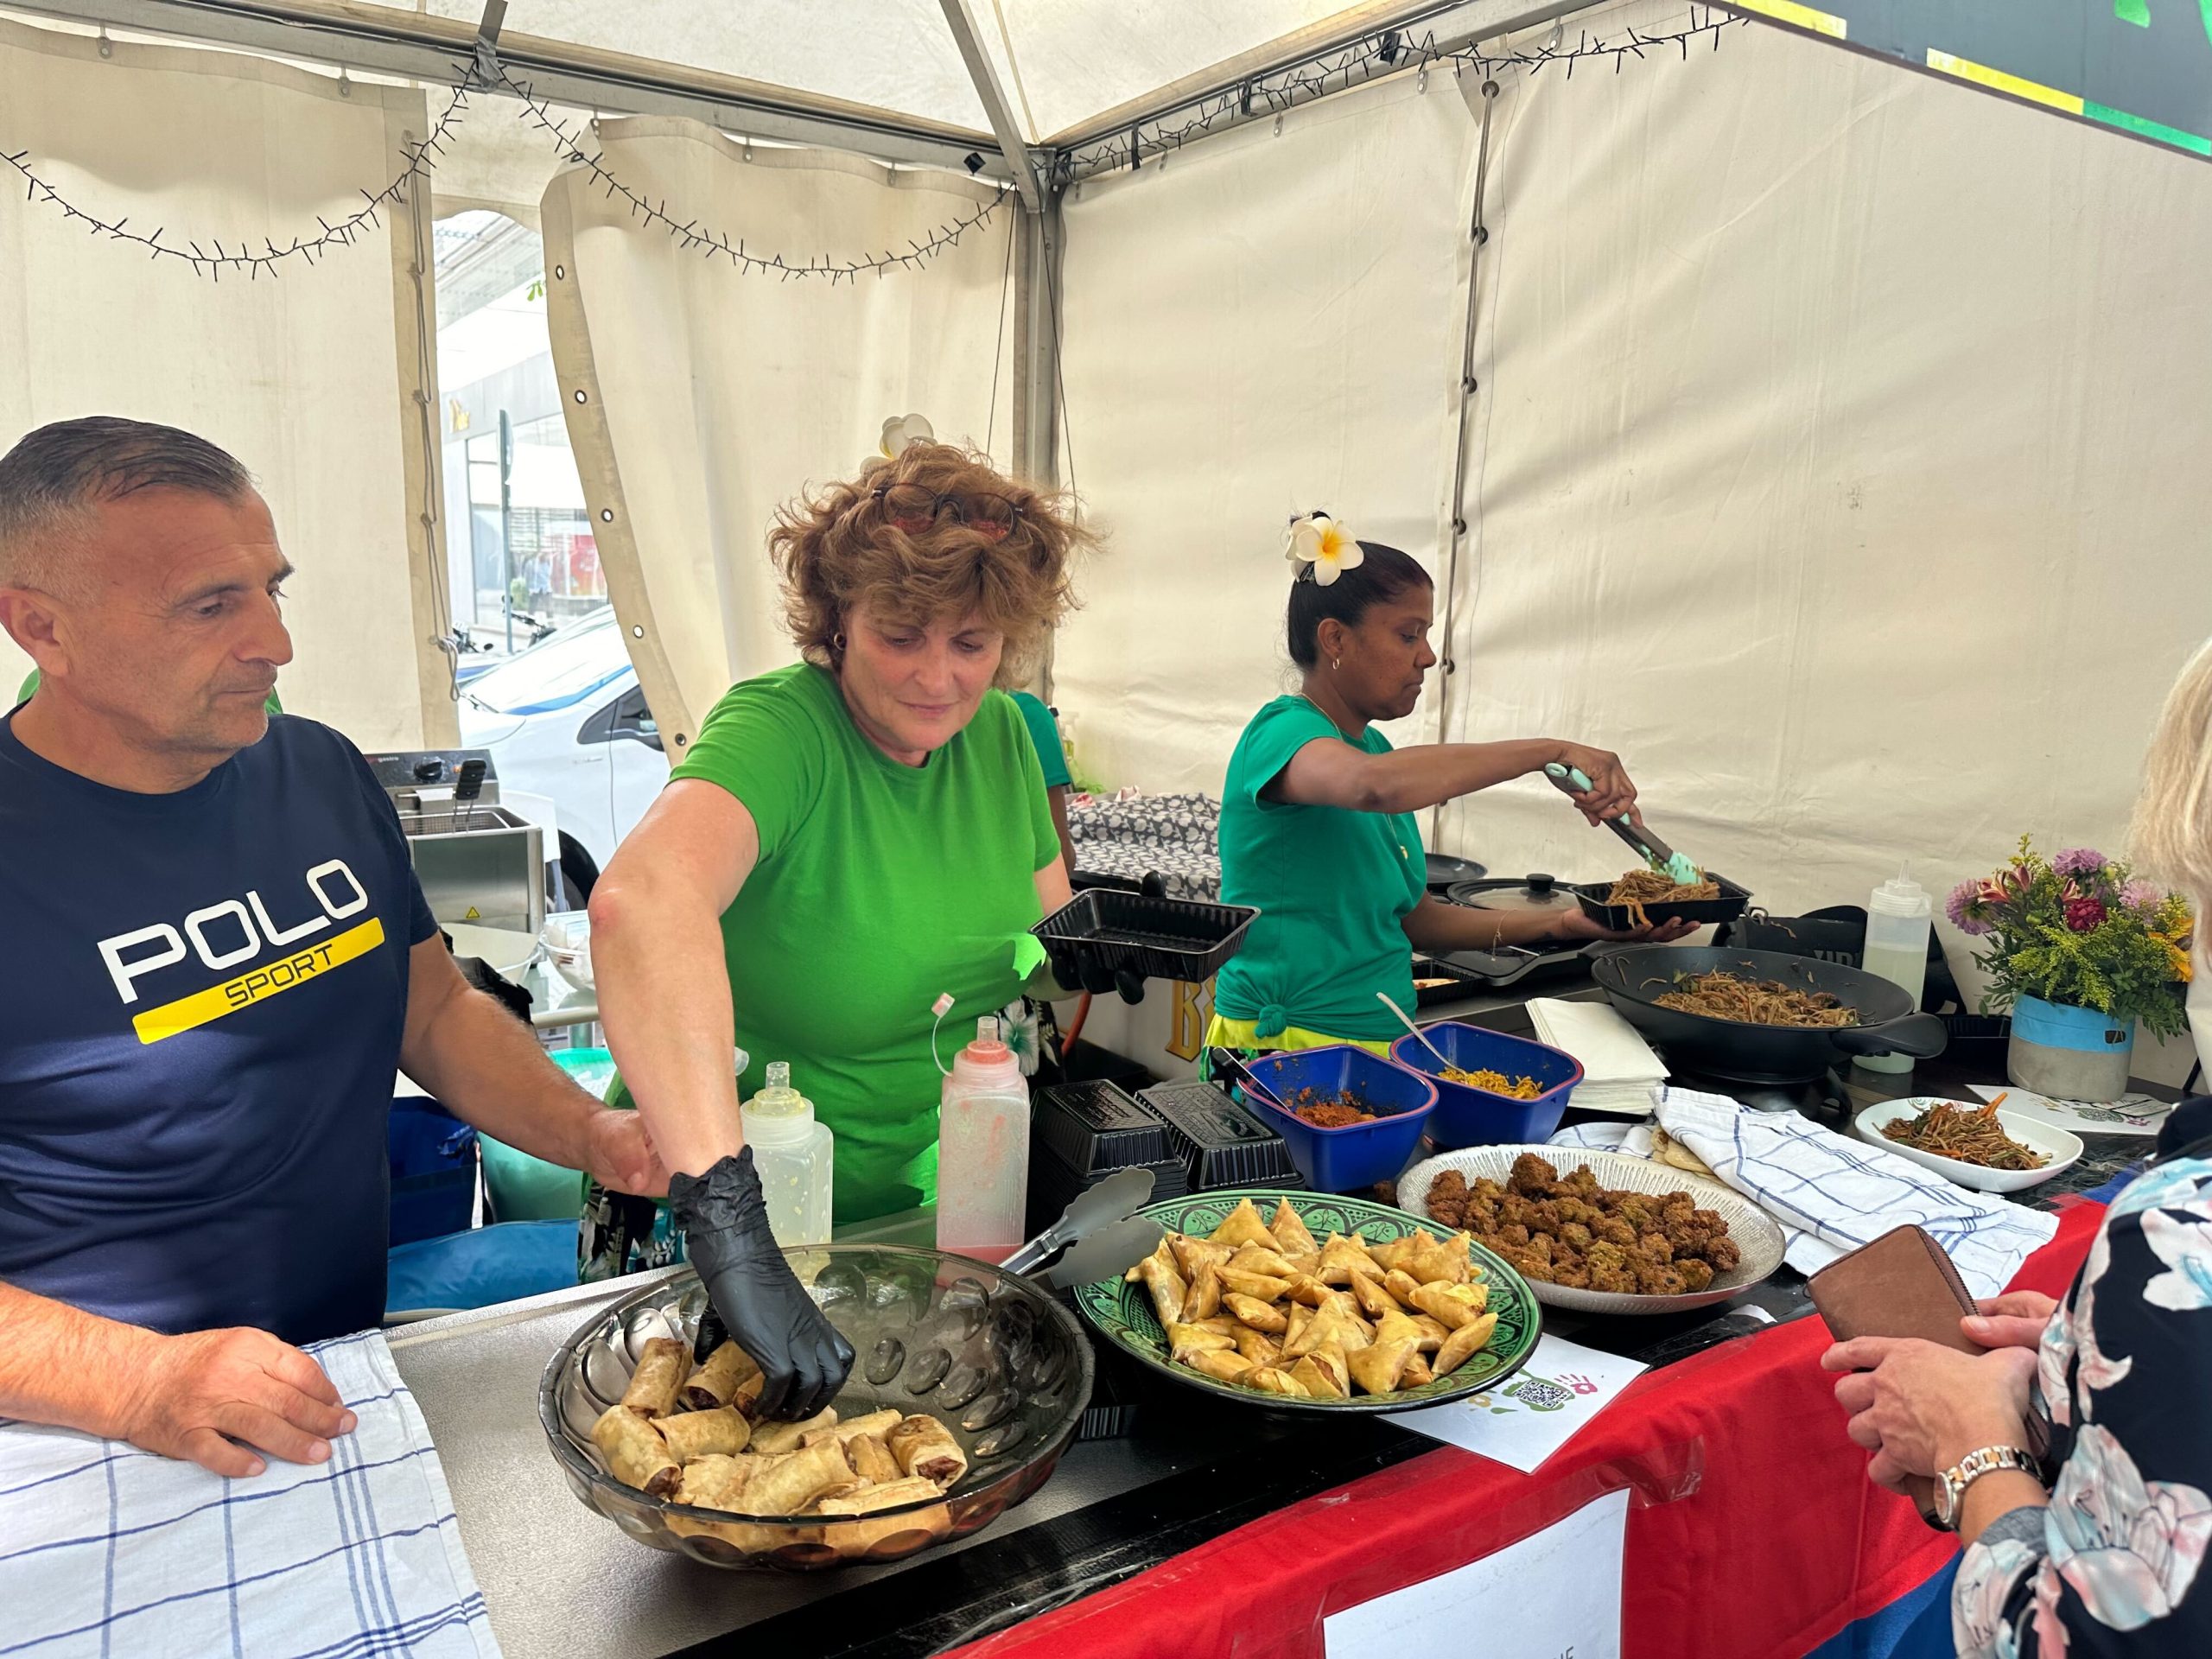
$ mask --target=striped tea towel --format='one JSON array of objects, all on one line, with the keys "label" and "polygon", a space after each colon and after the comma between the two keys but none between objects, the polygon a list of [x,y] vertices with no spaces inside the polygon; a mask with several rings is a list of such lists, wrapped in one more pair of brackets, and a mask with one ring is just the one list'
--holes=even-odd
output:
[{"label": "striped tea towel", "polygon": [[[2001,1198],[1962,1188],[1898,1155],[1821,1127],[1796,1113],[1751,1111],[1726,1097],[1664,1086],[1657,1094],[1656,1121],[1713,1168],[1717,1178],[1755,1202],[1783,1228],[1788,1263],[1808,1275],[1898,1225],[1918,1224],[1947,1250],[1967,1287],[1979,1298],[2000,1293],[2028,1255],[2056,1234],[2056,1218]],[[1560,1132],[1552,1144],[1606,1148],[1649,1156],[1652,1140],[1648,1125],[1587,1124]]]},{"label": "striped tea towel", "polygon": [[50,1427],[0,1423],[0,1659],[75,1659],[79,1656],[176,1656],[178,1659],[385,1659],[396,1656],[496,1659],[498,1647],[459,1535],[451,1498],[421,1412],[397,1374],[383,1335],[372,1332],[309,1347],[359,1421],[322,1465],[296,1465],[270,1458],[262,1476],[234,1481],[129,1446]]}]

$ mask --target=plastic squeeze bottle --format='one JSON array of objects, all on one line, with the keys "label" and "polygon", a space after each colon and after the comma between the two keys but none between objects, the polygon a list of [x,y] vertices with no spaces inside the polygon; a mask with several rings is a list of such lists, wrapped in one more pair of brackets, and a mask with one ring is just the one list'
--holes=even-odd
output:
[{"label": "plastic squeeze bottle", "polygon": [[751,1147],[766,1202],[772,1233],[779,1243],[787,1249],[827,1243],[831,1234],[834,1137],[830,1128],[815,1120],[813,1104],[791,1085],[788,1062],[768,1063],[766,1086],[741,1108],[741,1129],[746,1143]]},{"label": "plastic squeeze bottle", "polygon": [[[1871,892],[1868,906],[1868,925],[1863,962],[1865,969],[1905,988],[1917,1009],[1923,991],[1932,921],[1931,895],[1901,869],[1898,875]],[[1910,1055],[1893,1053],[1856,1058],[1855,1064],[1886,1074],[1910,1071],[1915,1063]]]},{"label": "plastic squeeze bottle", "polygon": [[961,1051],[942,1087],[940,1111],[937,1241],[938,1249],[994,1262],[1001,1262],[1023,1242],[1031,1110],[1027,1086],[1014,1053],[1000,1038],[997,1017],[980,1018],[976,1039]]}]

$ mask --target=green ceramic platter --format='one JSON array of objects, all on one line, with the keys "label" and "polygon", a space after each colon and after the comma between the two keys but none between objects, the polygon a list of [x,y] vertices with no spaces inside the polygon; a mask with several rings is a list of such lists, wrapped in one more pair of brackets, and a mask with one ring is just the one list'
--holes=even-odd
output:
[{"label": "green ceramic platter", "polygon": [[[1074,1293],[1077,1309],[1102,1334],[1137,1359],[1183,1385],[1265,1410],[1380,1414],[1455,1401],[1494,1387],[1522,1367],[1539,1342],[1541,1309],[1526,1281],[1501,1258],[1476,1243],[1471,1256],[1489,1289],[1488,1308],[1499,1315],[1491,1340],[1452,1373],[1419,1388],[1381,1396],[1356,1395],[1348,1400],[1299,1399],[1239,1388],[1171,1363],[1166,1336],[1145,1287],[1116,1279],[1078,1287]],[[1252,1199],[1266,1217],[1286,1196],[1319,1241],[1332,1233],[1361,1233],[1370,1244],[1381,1244],[1424,1231],[1448,1239],[1452,1230],[1395,1209],[1357,1198],[1256,1189],[1217,1191],[1156,1203],[1139,1211],[1168,1230],[1202,1236],[1212,1232],[1246,1197]]]}]

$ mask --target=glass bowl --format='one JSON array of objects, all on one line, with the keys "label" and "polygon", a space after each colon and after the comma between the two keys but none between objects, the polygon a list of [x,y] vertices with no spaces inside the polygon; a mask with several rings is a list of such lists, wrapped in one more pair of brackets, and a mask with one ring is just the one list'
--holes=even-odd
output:
[{"label": "glass bowl", "polygon": [[539,1416],[551,1451],[579,1500],[641,1543],[721,1567],[806,1570],[895,1560],[978,1530],[1038,1490],[1074,1437],[1093,1388],[1094,1358],[1083,1329],[1065,1307],[1027,1281],[976,1261],[929,1249],[874,1244],[831,1245],[786,1253],[802,1281],[855,1350],[855,1370],[834,1402],[842,1421],[887,1408],[938,1416],[968,1454],[969,1469],[943,1497],[855,1516],[756,1516],[697,1508],[650,1496],[614,1478],[589,1435],[594,1421],[622,1395],[645,1341],[665,1335],[691,1341],[707,1299],[696,1275],[687,1271],[620,1299],[575,1332],[552,1357],[540,1381]]}]

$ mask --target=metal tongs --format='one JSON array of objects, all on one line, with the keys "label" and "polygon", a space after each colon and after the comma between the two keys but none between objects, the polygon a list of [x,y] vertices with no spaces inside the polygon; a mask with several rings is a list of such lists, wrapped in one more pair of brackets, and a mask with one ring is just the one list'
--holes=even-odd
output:
[{"label": "metal tongs", "polygon": [[1002,1271],[1030,1275],[1051,1262],[1043,1276],[1056,1290],[1101,1281],[1119,1274],[1156,1250],[1166,1232],[1158,1221],[1133,1214],[1151,1198],[1154,1182],[1150,1170],[1132,1168],[1115,1172],[1078,1196],[1054,1224],[1016,1250],[1001,1265]]},{"label": "metal tongs", "polygon": [[[1647,861],[1651,868],[1664,873],[1679,886],[1693,884],[1700,879],[1699,868],[1626,813],[1605,821],[1605,824]],[[1546,776],[1560,789],[1572,796],[1587,793],[1594,785],[1582,771],[1554,762],[1545,766]]]}]

